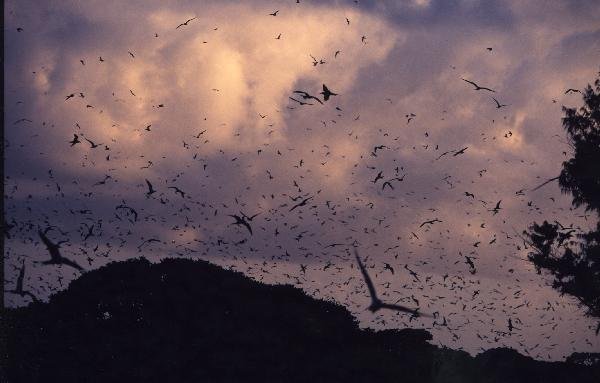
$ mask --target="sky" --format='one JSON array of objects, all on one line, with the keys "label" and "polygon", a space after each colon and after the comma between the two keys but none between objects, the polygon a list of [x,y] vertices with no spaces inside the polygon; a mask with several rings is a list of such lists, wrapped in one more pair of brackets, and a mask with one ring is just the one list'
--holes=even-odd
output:
[{"label": "sky", "polygon": [[[363,328],[425,328],[433,334],[433,343],[473,353],[505,345],[537,359],[562,360],[573,352],[600,351],[600,339],[593,334],[597,325],[573,299],[553,291],[550,276],[537,272],[527,260],[528,248],[520,233],[535,221],[553,220],[585,230],[593,227],[597,218],[571,206],[570,196],[561,194],[556,182],[532,192],[533,187],[558,174],[571,153],[561,122],[562,106],[581,107],[581,94],[566,89],[581,89],[594,81],[600,68],[600,10],[595,1],[309,1],[174,1],[8,1],[4,3],[5,220],[13,226],[4,242],[5,289],[13,288],[23,263],[26,268],[24,287],[43,301],[81,274],[73,267],[40,264],[50,256],[36,231],[48,229],[47,237],[61,244],[62,254],[90,271],[113,261],[143,256],[155,261],[168,257],[204,259],[269,283],[294,284],[316,298],[332,300],[349,308]],[[412,307],[436,316],[413,319],[402,312],[368,312],[369,296],[351,248],[356,247],[383,300]],[[5,293],[5,304],[14,307],[29,304],[29,298]],[[235,215],[246,220],[252,231],[236,223]],[[477,90],[465,79],[492,90]],[[324,101],[324,85],[334,94]],[[507,331],[509,318],[516,329]]]}]

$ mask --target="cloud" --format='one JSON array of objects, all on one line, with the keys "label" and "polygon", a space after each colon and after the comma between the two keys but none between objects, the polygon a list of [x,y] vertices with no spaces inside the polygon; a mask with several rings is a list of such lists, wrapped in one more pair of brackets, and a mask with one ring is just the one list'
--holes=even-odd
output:
[{"label": "cloud", "polygon": [[[530,322],[521,337],[505,340],[512,346],[561,343],[547,352],[557,359],[570,351],[569,345],[538,327],[547,301],[582,334],[575,339],[579,351],[591,347],[585,341],[592,325],[567,297],[558,297],[524,259],[527,252],[517,234],[535,220],[558,218],[585,227],[589,224],[553,184],[534,193],[519,193],[556,174],[565,158],[560,104],[579,104],[579,96],[564,95],[565,87],[584,87],[597,73],[596,10],[553,1],[544,11],[523,2],[366,2],[345,6],[336,2],[279,6],[270,3],[182,2],[167,6],[160,2],[99,2],[43,4],[11,1],[6,6],[5,124],[7,212],[19,225],[7,249],[12,265],[27,254],[31,262],[46,256],[33,228],[54,224],[67,234],[52,231],[52,239],[69,239],[64,253],[94,269],[108,261],[139,255],[138,246],[150,237],[160,240],[143,246],[144,254],[158,259],[166,254],[206,258],[276,282],[294,282],[283,275],[308,263],[313,271],[302,286],[309,292],[337,299],[359,312],[363,296],[352,295],[362,284],[344,247],[326,245],[358,243],[379,283],[390,283],[389,290],[408,303],[414,294],[432,310],[451,316],[463,341],[435,328],[436,339],[449,345],[460,345],[472,352],[489,345],[469,332],[490,336],[489,317],[502,324],[512,314]],[[77,277],[64,271],[31,266],[31,283],[40,275],[50,284],[38,294],[45,296],[65,278]],[[288,98],[301,89],[319,97],[323,83],[338,94],[323,104],[301,106]],[[228,215],[258,213],[251,236]],[[404,318],[359,316],[363,324],[378,327],[382,318],[392,325],[408,325]],[[141,215],[135,223],[114,208],[125,202]],[[404,264],[432,282],[422,285],[402,271]],[[97,237],[83,241],[83,223],[97,225]],[[471,276],[463,255],[475,256],[478,273]],[[475,91],[462,77],[492,88],[497,92]],[[393,264],[399,273],[393,279],[382,272],[383,262]],[[514,295],[507,304],[499,302],[517,290],[532,291],[531,296]],[[147,178],[158,192],[147,198]],[[456,314],[466,304],[474,318]],[[280,265],[260,275],[263,263]],[[490,211],[500,199],[502,210],[494,216]],[[308,204],[289,211],[295,204],[310,196]],[[78,134],[82,144],[69,146],[74,134]],[[492,96],[509,106],[498,110]],[[419,226],[436,217],[443,222]],[[168,187],[185,190],[185,198]],[[394,188],[381,188],[387,179]],[[344,279],[348,285],[329,285]],[[280,6],[277,17],[268,15]],[[384,179],[373,182],[380,171]]]}]

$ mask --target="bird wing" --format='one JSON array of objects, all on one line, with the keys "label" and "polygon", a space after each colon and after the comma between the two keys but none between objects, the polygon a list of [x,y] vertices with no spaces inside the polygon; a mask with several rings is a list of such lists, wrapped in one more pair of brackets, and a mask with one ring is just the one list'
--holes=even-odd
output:
[{"label": "bird wing", "polygon": [[251,235],[253,235],[253,233],[250,225],[246,221],[242,221],[242,224],[247,228]]},{"label": "bird wing", "polygon": [[479,87],[477,84],[471,81],[467,80],[463,78],[461,78],[462,80],[466,82],[471,84],[476,87]]},{"label": "bird wing", "polygon": [[321,104],[323,104],[323,103],[318,97],[310,95],[307,94],[307,98],[314,99],[317,101]]},{"label": "bird wing", "polygon": [[418,316],[422,315],[418,312],[418,309],[414,309],[410,308],[400,305],[394,304],[382,303],[380,308],[384,308],[392,310],[410,313],[415,314],[413,315]]},{"label": "bird wing", "polygon": [[80,271],[84,271],[84,269],[79,265],[75,262],[67,258],[63,257],[61,257],[61,263],[72,267]]},{"label": "bird wing", "polygon": [[376,301],[378,300],[376,291],[371,279],[368,274],[366,269],[361,261],[357,251],[356,248],[354,250],[357,261],[362,274],[369,291],[372,301]]},{"label": "bird wing", "polygon": [[45,244],[47,248],[49,248],[53,245],[54,245],[46,236],[41,230],[38,230],[38,234],[44,244]]}]

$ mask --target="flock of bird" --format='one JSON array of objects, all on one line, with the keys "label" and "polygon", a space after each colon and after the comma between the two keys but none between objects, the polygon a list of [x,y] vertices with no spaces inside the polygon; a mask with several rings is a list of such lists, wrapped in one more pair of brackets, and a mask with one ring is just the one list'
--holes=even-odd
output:
[{"label": "flock of bird", "polygon": [[[267,141],[257,151],[233,153],[219,149],[216,155],[208,155],[211,133],[218,129],[219,122],[209,122],[191,135],[180,138],[180,151],[187,159],[174,168],[152,171],[161,164],[161,157],[148,152],[137,154],[114,139],[101,143],[75,120],[75,132],[64,138],[64,150],[71,158],[78,157],[84,172],[80,176],[50,169],[33,177],[45,191],[40,194],[24,192],[26,174],[14,174],[19,165],[11,162],[11,149],[28,145],[8,130],[6,143],[8,175],[5,184],[6,213],[3,226],[8,256],[14,260],[15,287],[4,292],[36,302],[67,286],[61,282],[114,259],[140,255],[200,257],[222,263],[261,280],[295,284],[320,297],[330,298],[361,311],[366,305],[378,327],[405,325],[413,321],[448,334],[452,342],[459,343],[474,323],[491,330],[474,332],[481,342],[493,347],[503,341],[520,344],[528,354],[542,355],[542,346],[525,347],[523,335],[517,333],[528,325],[517,316],[518,310],[534,307],[517,280],[509,298],[500,284],[487,288],[478,276],[482,267],[475,263],[486,255],[479,252],[483,243],[489,250],[502,239],[504,256],[500,262],[525,262],[518,256],[528,245],[517,230],[494,232],[486,226],[505,227],[510,216],[500,214],[510,199],[511,206],[525,201],[524,209],[531,214],[542,214],[535,201],[522,189],[511,195],[493,199],[464,190],[465,184],[446,174],[431,185],[432,195],[450,193],[468,214],[469,230],[480,230],[475,243],[466,243],[469,238],[450,222],[454,219],[410,186],[420,170],[401,166],[403,149],[427,159],[428,167],[444,166],[443,160],[467,160],[473,143],[447,148],[442,142],[410,145],[393,136],[394,129],[374,131],[370,137],[378,141],[355,159],[348,183],[356,189],[341,196],[319,183],[318,169],[347,161],[345,153],[337,152],[329,141],[318,147],[277,147]],[[318,113],[331,115],[328,121],[321,121],[323,131],[333,126],[340,132],[336,140],[365,141],[367,134],[360,132],[360,109],[346,118],[343,92],[324,78],[319,93],[313,89],[291,90],[286,111],[299,120],[319,107]],[[549,338],[561,319],[552,313],[564,302],[548,302],[539,315],[544,336]],[[92,113],[95,109],[93,97],[83,90],[63,95],[60,101]],[[15,120],[14,129],[47,129],[52,123],[29,116]],[[407,233],[399,233],[395,225],[411,212],[413,217],[428,217],[408,225]],[[185,33],[199,20],[196,15],[173,27],[176,33]],[[457,77],[481,93],[500,93],[466,78]],[[566,246],[580,228],[570,224],[562,229]],[[410,111],[405,114],[411,129],[420,129],[417,113]],[[119,174],[120,166],[136,166],[137,178]],[[241,164],[260,169],[255,179],[246,178]],[[485,167],[474,176],[473,188],[492,171]],[[154,123],[141,125],[137,134],[155,134]],[[329,62],[309,55],[316,70]],[[490,97],[497,110],[511,108],[495,97]],[[98,52],[98,65],[107,65],[110,61],[104,52]],[[26,283],[26,274],[35,268],[37,280]],[[295,135],[311,135],[318,127],[310,126]],[[367,36],[363,35],[357,43],[368,49]],[[168,109],[166,103],[154,102],[151,107]],[[141,59],[131,51],[126,51],[132,61]],[[278,9],[266,16],[283,17]],[[495,319],[498,311],[502,312],[503,324]],[[382,110],[394,100],[382,100]],[[455,241],[453,246],[444,247],[444,241]],[[260,114],[260,120],[269,121],[267,114]],[[128,97],[139,98],[131,88]],[[349,18],[340,22],[351,28]],[[26,33],[27,27],[20,27],[17,33]],[[554,345],[546,345],[544,350],[549,353]],[[564,94],[580,92],[569,88]],[[334,61],[342,50],[334,51]],[[35,165],[45,166],[42,158]],[[274,38],[283,41],[281,32]],[[112,92],[114,102],[120,98]]]}]

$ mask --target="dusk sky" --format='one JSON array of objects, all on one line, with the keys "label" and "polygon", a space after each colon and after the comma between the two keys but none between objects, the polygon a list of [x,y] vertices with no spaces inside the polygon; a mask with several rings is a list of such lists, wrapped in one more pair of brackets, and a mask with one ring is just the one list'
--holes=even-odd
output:
[{"label": "dusk sky", "polygon": [[[61,246],[62,254],[89,271],[114,261],[143,256],[153,261],[172,256],[207,260],[266,282],[293,284],[317,298],[329,299],[347,307],[365,328],[425,328],[433,334],[433,343],[474,353],[505,345],[537,359],[561,360],[573,352],[600,351],[600,338],[593,333],[597,326],[571,296],[560,296],[526,258],[529,250],[520,235],[533,221],[553,220],[589,231],[598,218],[571,206],[571,196],[561,194],[556,181],[536,191],[530,190],[560,172],[562,162],[572,155],[561,124],[562,106],[581,107],[581,94],[566,89],[584,89],[600,71],[600,8],[597,1],[316,1],[176,1],[10,1],[5,1],[4,53],[5,221],[13,226],[5,240],[5,288],[13,288],[23,261],[26,265],[25,286],[43,301],[81,274],[73,267],[40,264],[50,257],[38,234],[39,228]],[[416,308],[437,317],[412,319],[402,312],[368,312],[369,296],[351,247],[357,247],[382,299]],[[6,293],[5,305],[27,305],[30,299]],[[252,230],[237,224],[233,214],[245,219]],[[463,78],[494,91],[478,90]],[[324,101],[323,84],[334,94]],[[508,333],[509,317],[516,329]]]}]

